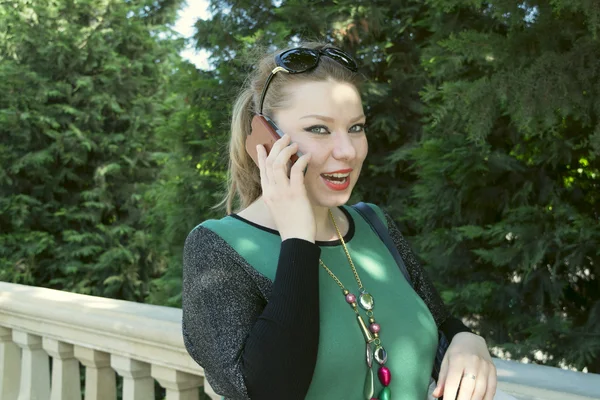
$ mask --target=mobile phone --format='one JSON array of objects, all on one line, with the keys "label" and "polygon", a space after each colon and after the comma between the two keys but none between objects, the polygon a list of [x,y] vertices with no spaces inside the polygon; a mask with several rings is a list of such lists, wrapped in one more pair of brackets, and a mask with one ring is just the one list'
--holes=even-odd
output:
[{"label": "mobile phone", "polygon": [[[268,156],[274,143],[281,138],[284,134],[271,119],[266,116],[258,114],[253,117],[251,125],[251,134],[246,137],[246,150],[258,167],[258,154],[256,148],[258,144],[264,145]],[[299,151],[290,157],[292,166],[303,154]]]}]

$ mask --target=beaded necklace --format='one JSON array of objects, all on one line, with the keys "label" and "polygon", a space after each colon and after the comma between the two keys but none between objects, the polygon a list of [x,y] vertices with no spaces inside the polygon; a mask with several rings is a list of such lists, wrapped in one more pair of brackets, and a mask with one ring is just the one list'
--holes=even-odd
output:
[{"label": "beaded necklace", "polygon": [[[358,305],[356,296],[344,287],[342,283],[320,258],[319,260],[320,264],[337,284],[341,288],[346,301],[352,308],[356,315],[357,322],[363,334],[366,344],[366,360],[368,369],[365,380],[363,396],[367,400],[391,400],[391,392],[389,386],[391,379],[391,371],[384,365],[387,361],[387,353],[381,343],[379,335],[381,327],[376,321],[373,313],[375,302],[373,296],[365,290],[355,267],[349,253],[344,240],[338,228],[331,210],[329,210],[329,214],[332,220],[343,247],[358,286],[360,294],[358,298]],[[378,398],[374,398],[374,386],[373,357],[380,366],[377,374],[380,381],[384,387],[380,392]],[[364,310],[369,322],[368,328],[359,311],[358,306]]]}]

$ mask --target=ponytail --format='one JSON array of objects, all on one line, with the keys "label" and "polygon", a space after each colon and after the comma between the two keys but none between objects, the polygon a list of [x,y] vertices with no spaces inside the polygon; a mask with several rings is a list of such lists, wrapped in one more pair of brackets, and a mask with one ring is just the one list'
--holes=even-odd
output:
[{"label": "ponytail", "polygon": [[251,124],[253,113],[254,93],[251,88],[245,88],[238,97],[233,106],[231,128],[231,135],[229,145],[229,164],[227,174],[227,189],[225,197],[216,205],[211,208],[216,209],[225,206],[227,214],[231,214],[233,210],[234,201],[237,195],[241,204],[238,205],[240,209],[246,208],[260,196],[262,192],[260,181],[260,173],[258,167],[247,152],[245,146],[246,137],[251,133]]}]

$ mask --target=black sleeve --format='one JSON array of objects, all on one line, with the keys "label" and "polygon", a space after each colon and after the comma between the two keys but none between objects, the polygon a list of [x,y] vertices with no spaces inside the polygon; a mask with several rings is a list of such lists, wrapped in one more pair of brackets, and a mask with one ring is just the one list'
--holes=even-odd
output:
[{"label": "black sleeve", "polygon": [[439,329],[443,332],[449,342],[457,333],[464,332],[473,332],[460,320],[451,316],[447,308],[426,272],[417,260],[408,243],[389,214],[382,210],[386,218],[389,232],[392,239],[404,261],[412,281],[414,289],[425,302],[433,316]]},{"label": "black sleeve", "polygon": [[184,343],[192,358],[203,367],[207,378],[214,390],[228,399],[304,399],[310,385],[318,351],[319,323],[318,261],[321,249],[315,244],[301,239],[288,239],[281,243],[278,266],[268,302],[264,300],[251,277],[243,268],[243,259],[232,257],[230,252],[221,250],[214,245],[216,235],[207,229],[200,227],[190,233],[185,242],[182,299]]}]

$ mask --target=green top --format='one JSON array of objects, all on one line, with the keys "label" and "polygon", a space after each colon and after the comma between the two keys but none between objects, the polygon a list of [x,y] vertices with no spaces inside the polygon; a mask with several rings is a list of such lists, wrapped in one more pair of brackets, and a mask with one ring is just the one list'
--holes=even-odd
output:
[{"label": "green top", "polygon": [[[391,370],[392,378],[390,387],[393,400],[421,400],[426,398],[438,342],[438,329],[428,308],[407,282],[384,244],[361,216],[349,206],[341,206],[354,222],[354,234],[345,242],[364,287],[375,298],[374,317],[381,327],[380,340],[388,355],[387,367]],[[367,372],[366,357],[366,346],[354,312],[346,301],[339,287],[323,268],[319,265],[320,329],[318,356],[312,380],[306,399],[333,399],[362,400],[364,383]],[[257,270],[270,279],[274,280],[278,259],[278,249],[281,243],[280,236],[274,231],[260,228],[248,222],[228,215],[220,220],[206,220],[202,225],[218,234],[226,241]],[[320,242],[321,259],[352,294],[359,295],[357,285],[342,245]],[[374,359],[373,368],[375,379],[375,398],[383,387],[377,377],[378,364]],[[386,225],[386,220],[381,210],[373,204],[369,204]],[[360,308],[363,318],[368,325],[368,318]]]}]

